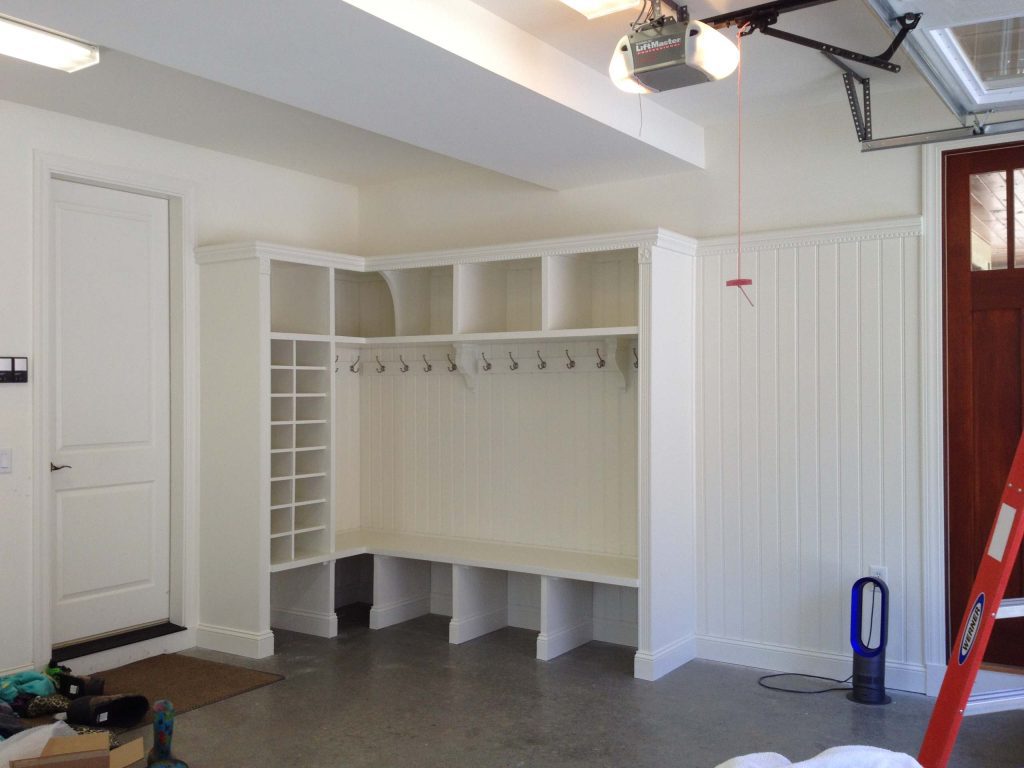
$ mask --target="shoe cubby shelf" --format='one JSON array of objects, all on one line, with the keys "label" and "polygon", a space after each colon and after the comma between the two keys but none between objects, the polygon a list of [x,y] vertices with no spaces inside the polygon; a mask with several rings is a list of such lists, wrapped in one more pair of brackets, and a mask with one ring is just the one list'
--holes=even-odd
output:
[{"label": "shoe cubby shelf", "polygon": [[[328,340],[313,339],[305,334],[275,334],[270,340],[270,429],[270,530],[269,547],[271,568],[330,553],[333,512],[331,508],[329,488],[331,396],[332,377],[331,373],[332,345]],[[272,271],[271,276],[282,274],[293,282],[299,281],[294,270]]]},{"label": "shoe cubby shelf", "polygon": [[[201,622],[251,640],[261,654],[273,645],[267,617],[277,625],[329,636],[335,624],[333,575],[368,557],[377,573],[371,622],[380,627],[427,610],[451,612],[453,643],[488,625],[538,626],[538,658],[551,658],[562,636],[638,643],[637,676],[654,678],[679,661],[697,627],[693,589],[694,449],[695,247],[693,241],[661,230],[437,253],[363,258],[258,243],[200,248],[202,389],[201,524],[205,549],[221,558],[201,556],[211,585]],[[432,606],[433,594],[449,596]]]}]

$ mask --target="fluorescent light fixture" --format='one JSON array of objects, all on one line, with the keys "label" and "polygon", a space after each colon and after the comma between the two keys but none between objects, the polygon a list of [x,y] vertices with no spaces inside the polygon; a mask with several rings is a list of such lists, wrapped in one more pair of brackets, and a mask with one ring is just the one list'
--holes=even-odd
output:
[{"label": "fluorescent light fixture", "polygon": [[638,8],[641,3],[637,0],[560,0],[565,4],[588,18],[593,19],[630,9],[634,10]]},{"label": "fluorescent light fixture", "polygon": [[0,16],[0,54],[17,58],[37,64],[65,71],[70,73],[99,63],[99,51],[97,47],[6,18]]}]

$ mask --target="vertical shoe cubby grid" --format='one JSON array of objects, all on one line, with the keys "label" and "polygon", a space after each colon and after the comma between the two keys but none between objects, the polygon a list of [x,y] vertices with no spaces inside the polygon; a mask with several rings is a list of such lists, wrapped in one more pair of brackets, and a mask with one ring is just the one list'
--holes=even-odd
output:
[{"label": "vertical shoe cubby grid", "polygon": [[330,439],[329,418],[330,342],[283,338],[271,339],[271,455],[270,459],[271,513],[271,565],[277,565],[329,553],[331,547],[329,536],[329,484],[327,471]]}]

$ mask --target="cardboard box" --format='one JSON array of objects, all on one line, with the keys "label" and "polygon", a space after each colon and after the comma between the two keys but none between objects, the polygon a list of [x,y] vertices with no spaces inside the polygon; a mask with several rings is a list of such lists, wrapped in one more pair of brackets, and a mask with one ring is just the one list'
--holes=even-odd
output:
[{"label": "cardboard box", "polygon": [[109,737],[104,732],[77,736],[50,738],[39,757],[16,760],[10,763],[11,768],[128,768],[144,760],[145,754],[143,739],[139,738],[113,750],[109,750]]}]

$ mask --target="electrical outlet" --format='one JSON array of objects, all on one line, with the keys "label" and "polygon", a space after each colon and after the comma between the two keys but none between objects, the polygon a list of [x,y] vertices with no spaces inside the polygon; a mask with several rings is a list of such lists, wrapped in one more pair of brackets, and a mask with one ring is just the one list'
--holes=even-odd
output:
[{"label": "electrical outlet", "polygon": [[868,574],[870,577],[878,579],[886,583],[888,578],[887,572],[887,568],[883,566],[870,566]]},{"label": "electrical outlet", "polygon": [[11,473],[12,453],[10,449],[0,449],[0,474],[7,474]]}]

